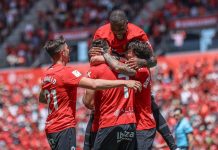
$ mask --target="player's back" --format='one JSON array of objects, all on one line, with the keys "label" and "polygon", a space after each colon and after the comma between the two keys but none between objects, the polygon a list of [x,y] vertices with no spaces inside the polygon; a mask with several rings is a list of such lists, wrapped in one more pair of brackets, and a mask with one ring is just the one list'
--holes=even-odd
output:
[{"label": "player's back", "polygon": [[48,105],[48,115],[46,125],[46,129],[45,129],[47,133],[57,132],[70,127],[75,127],[75,106],[76,100],[77,86],[80,79],[80,74],[77,72],[77,75],[73,74],[76,70],[70,67],[68,67],[61,65],[57,64],[52,66],[46,70],[43,77],[42,78],[42,89],[46,98]]},{"label": "player's back", "polygon": [[[108,89],[106,90],[96,91],[95,98],[95,108],[100,117],[99,120],[99,128],[101,128],[119,125],[124,124],[135,123],[135,117],[133,105],[134,95],[134,91],[133,89],[129,89],[125,87],[120,87],[116,88]],[[91,78],[103,79],[112,80],[123,79],[128,81],[129,77],[122,74],[120,74],[113,72],[106,64],[102,64],[100,65],[91,67],[90,72]]]}]

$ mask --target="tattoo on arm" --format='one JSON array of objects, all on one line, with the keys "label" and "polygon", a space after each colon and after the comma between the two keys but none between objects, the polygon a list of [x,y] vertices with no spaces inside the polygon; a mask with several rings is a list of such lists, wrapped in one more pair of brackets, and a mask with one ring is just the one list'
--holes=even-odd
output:
[{"label": "tattoo on arm", "polygon": [[120,62],[112,56],[110,54],[106,53],[103,55],[106,61],[110,67],[114,70],[119,73],[123,73],[123,74],[131,76],[135,75],[136,71],[135,70],[130,68],[125,64]]}]

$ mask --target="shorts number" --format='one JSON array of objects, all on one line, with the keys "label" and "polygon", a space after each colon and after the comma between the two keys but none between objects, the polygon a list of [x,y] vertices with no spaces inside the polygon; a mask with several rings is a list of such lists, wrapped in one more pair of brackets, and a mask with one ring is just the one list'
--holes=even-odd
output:
[{"label": "shorts number", "polygon": [[[129,76],[122,74],[118,74],[118,78],[122,79],[129,80]],[[128,88],[124,86],[124,98],[128,98],[129,96]]]},{"label": "shorts number", "polygon": [[[56,111],[58,108],[58,102],[56,92],[56,90],[51,90],[51,92],[47,91],[49,90],[44,90],[44,95],[46,99],[48,104],[49,105],[50,105],[51,99],[51,95],[52,95],[54,107]],[[49,114],[51,113],[51,110],[49,106],[48,105],[48,110]]]}]

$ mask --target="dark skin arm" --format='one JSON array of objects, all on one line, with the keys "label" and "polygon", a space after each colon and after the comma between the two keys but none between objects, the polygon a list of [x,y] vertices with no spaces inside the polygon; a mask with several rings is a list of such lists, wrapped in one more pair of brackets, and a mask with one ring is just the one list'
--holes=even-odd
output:
[{"label": "dark skin arm", "polygon": [[[120,73],[130,76],[134,76],[136,72],[134,69],[132,69],[125,64],[120,62],[116,59],[117,58],[113,56],[108,53],[110,50],[110,48],[104,50],[101,48],[97,47],[93,47],[91,50],[92,52],[95,51],[98,53],[103,53],[103,56],[105,60],[112,70],[117,71],[115,72]],[[94,55],[93,53],[89,55],[91,55],[91,56],[95,57],[97,55]],[[99,55],[99,61],[101,60],[102,63],[102,59]],[[95,61],[97,61],[96,59]],[[91,59],[92,61],[92,58]]]},{"label": "dark skin arm", "polygon": [[119,73],[120,73],[130,76],[134,76],[136,72],[134,69],[132,69],[125,64],[120,62],[108,53],[104,53],[103,55],[105,59],[105,60],[112,69]]}]

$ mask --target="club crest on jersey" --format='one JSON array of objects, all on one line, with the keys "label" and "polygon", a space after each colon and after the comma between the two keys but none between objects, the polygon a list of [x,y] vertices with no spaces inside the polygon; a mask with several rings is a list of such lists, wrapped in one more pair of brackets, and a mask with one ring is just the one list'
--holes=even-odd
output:
[{"label": "club crest on jersey", "polygon": [[81,74],[78,70],[74,70],[73,72],[72,70],[72,74],[77,77],[81,76]]}]

